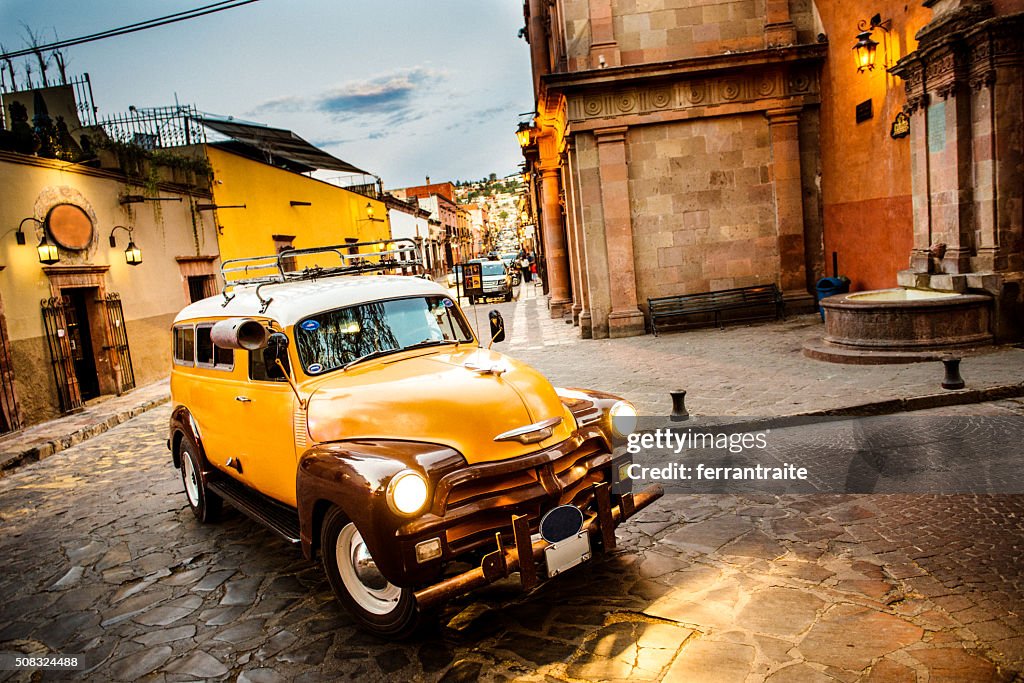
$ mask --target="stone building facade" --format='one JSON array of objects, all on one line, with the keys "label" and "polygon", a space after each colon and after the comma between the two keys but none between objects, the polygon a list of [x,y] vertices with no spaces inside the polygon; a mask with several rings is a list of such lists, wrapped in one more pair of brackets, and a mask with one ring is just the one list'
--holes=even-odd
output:
[{"label": "stone building facade", "polygon": [[[1019,48],[1007,44],[996,57],[971,57],[976,35],[1004,35],[1022,9],[1020,0],[879,2],[869,7],[838,0],[651,0],[642,3],[611,0],[528,0],[524,6],[537,106],[526,155],[537,188],[553,317],[571,309],[585,338],[643,334],[647,298],[767,283],[779,285],[791,311],[811,304],[814,281],[832,273],[833,258],[857,288],[895,287],[898,273],[933,245],[922,226],[961,216],[960,234],[975,241],[984,224],[967,223],[965,212],[978,216],[963,191],[984,194],[1000,183],[1001,219],[1019,225],[1020,204],[1010,186],[1019,181],[1020,101]],[[978,93],[945,128],[972,126],[977,134],[960,139],[961,159],[930,156],[915,72],[942,69],[932,63],[943,49],[955,53],[956,89]],[[878,66],[858,72],[851,48],[877,11]],[[998,249],[986,263],[940,230],[958,270],[999,267]],[[895,117],[905,110],[911,116],[908,140],[889,136]],[[990,60],[997,85],[990,95],[973,62]],[[999,248],[1017,254],[1011,227]],[[991,112],[1001,130],[996,141],[986,132]],[[1000,159],[994,167],[987,166],[985,144]],[[960,163],[966,150],[978,161],[973,166]],[[961,183],[938,181],[943,174],[959,175]]]}]

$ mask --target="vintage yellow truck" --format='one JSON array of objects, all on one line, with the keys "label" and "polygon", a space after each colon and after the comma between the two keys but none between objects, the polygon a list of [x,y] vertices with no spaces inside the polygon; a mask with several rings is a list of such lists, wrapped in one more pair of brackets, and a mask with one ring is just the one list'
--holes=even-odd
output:
[{"label": "vintage yellow truck", "polygon": [[[199,522],[213,522],[224,500],[301,548],[307,559],[319,556],[333,591],[363,627],[381,636],[399,637],[412,631],[423,609],[518,571],[525,589],[591,558],[592,551],[615,546],[614,527],[662,494],[658,486],[634,493],[624,475],[630,461],[615,455],[614,443],[635,426],[636,412],[628,402],[602,392],[555,388],[533,368],[489,348],[504,337],[504,322],[496,310],[489,315],[490,337],[480,341],[449,290],[423,277],[380,273],[415,270],[414,245],[399,241],[319,248],[224,262],[225,293],[193,303],[174,320],[169,447],[181,474],[188,503]],[[470,559],[476,568],[452,574],[449,565]]]}]

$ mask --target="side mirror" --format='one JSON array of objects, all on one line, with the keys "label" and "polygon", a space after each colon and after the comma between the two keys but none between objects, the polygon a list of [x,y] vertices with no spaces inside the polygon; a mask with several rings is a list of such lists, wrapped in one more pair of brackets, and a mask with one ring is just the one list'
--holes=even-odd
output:
[{"label": "side mirror", "polygon": [[267,344],[263,349],[263,360],[266,371],[269,378],[276,379],[283,377],[280,369],[277,365],[275,361],[279,359],[286,368],[288,364],[287,350],[289,343],[288,337],[284,334],[280,332],[273,332],[268,337]]},{"label": "side mirror", "polygon": [[506,337],[505,334],[505,328],[503,318],[500,312],[496,310],[492,310],[488,315],[490,329],[491,343],[504,341]]}]

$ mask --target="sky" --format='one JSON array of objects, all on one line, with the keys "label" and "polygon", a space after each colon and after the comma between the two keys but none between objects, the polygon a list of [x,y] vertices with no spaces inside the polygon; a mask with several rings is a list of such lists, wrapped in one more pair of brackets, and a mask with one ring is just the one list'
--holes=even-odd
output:
[{"label": "sky", "polygon": [[[202,111],[286,128],[341,159],[382,177],[386,188],[457,179],[473,181],[494,172],[500,177],[515,172],[522,159],[513,134],[521,113],[533,110],[528,44],[516,35],[524,22],[520,0],[260,0],[255,3],[179,23],[67,48],[68,76],[89,72],[99,117],[138,108],[191,103]],[[25,25],[48,41],[73,38],[210,4],[213,0],[0,0],[0,44],[8,51],[28,47]]]}]

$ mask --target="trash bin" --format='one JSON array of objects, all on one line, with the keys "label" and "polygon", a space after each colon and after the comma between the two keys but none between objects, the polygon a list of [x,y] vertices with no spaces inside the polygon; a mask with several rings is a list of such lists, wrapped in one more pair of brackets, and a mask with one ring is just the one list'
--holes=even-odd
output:
[{"label": "trash bin", "polygon": [[842,277],[824,277],[817,281],[816,286],[816,291],[820,316],[824,322],[824,310],[820,302],[824,298],[839,294],[847,293],[849,290],[850,282],[848,278]]}]

